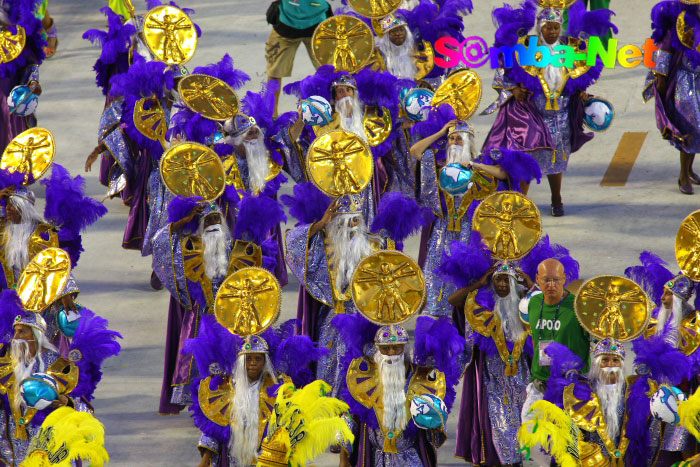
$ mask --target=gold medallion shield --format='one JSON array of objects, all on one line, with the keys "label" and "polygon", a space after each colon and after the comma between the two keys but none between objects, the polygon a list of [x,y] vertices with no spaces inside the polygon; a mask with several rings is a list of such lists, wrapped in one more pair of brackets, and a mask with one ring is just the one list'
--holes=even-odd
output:
[{"label": "gold medallion shield", "polygon": [[382,325],[397,324],[405,321],[422,308],[425,298],[425,279],[421,269],[413,259],[401,252],[394,250],[383,250],[371,254],[360,262],[354,273],[351,285],[353,301],[359,310],[371,321]]},{"label": "gold medallion shield", "polygon": [[69,256],[64,250],[57,248],[48,248],[38,253],[29,263],[21,273],[17,287],[17,291],[24,307],[28,311],[37,313],[44,310],[60,297],[68,281],[71,270],[71,261]]},{"label": "gold medallion shield", "polygon": [[593,278],[584,283],[575,299],[574,305],[577,318],[586,331],[599,339],[610,337],[622,342],[634,339],[643,333],[647,326],[650,316],[650,301],[641,287],[632,280],[620,276],[606,275]]},{"label": "gold medallion shield", "polygon": [[189,197],[200,196],[207,202],[218,198],[223,192],[226,185],[224,168],[220,159],[214,151],[207,147],[198,143],[186,142],[172,147],[162,156],[160,167],[161,176],[166,185],[174,194]]},{"label": "gold medallion shield", "polygon": [[390,113],[388,109],[382,106],[382,113],[380,116],[378,109],[375,107],[366,111],[363,120],[364,129],[367,135],[369,145],[373,147],[377,146],[385,141],[391,133],[392,129],[392,121]]},{"label": "gold medallion shield", "polygon": [[215,314],[218,322],[232,333],[241,336],[259,334],[267,329],[277,320],[281,307],[281,287],[274,275],[265,269],[257,267],[247,267],[239,270],[228,276],[219,289],[215,302]]},{"label": "gold medallion shield", "polygon": [[505,191],[492,194],[481,203],[474,214],[473,229],[480,233],[484,241],[489,247],[493,256],[503,260],[515,260],[523,257],[537,244],[541,235],[541,219],[539,210],[533,201],[518,192]]},{"label": "gold medallion shield", "polygon": [[468,120],[476,111],[479,105],[482,94],[482,83],[477,73],[471,70],[464,70],[454,74],[447,78],[443,84],[437,89],[431,103],[432,106],[437,107],[442,104],[446,103],[453,107],[456,117],[460,120]]},{"label": "gold medallion shield", "polygon": [[[55,144],[53,135],[49,130],[42,128],[32,128],[23,132],[14,138],[6,148],[0,161],[0,169],[7,170],[10,172],[19,172],[27,174],[31,173],[34,179],[37,180],[46,172],[51,165],[55,154]],[[28,177],[25,177],[25,183],[28,183]]]},{"label": "gold medallion shield", "polygon": [[26,34],[24,28],[16,24],[16,33],[12,33],[9,29],[0,27],[0,64],[9,63],[18,57],[23,50],[26,44]]},{"label": "gold medallion shield", "polygon": [[374,51],[374,43],[372,31],[364,22],[357,18],[347,15],[337,15],[323,21],[316,29],[312,37],[312,53],[317,62],[322,65],[334,65],[336,71],[347,71],[353,73],[362,70]]},{"label": "gold medallion shield", "polygon": [[395,12],[399,7],[401,3],[401,0],[348,0],[348,3],[351,8],[361,15],[370,18],[382,18]]},{"label": "gold medallion shield", "polygon": [[178,85],[178,90],[181,97],[186,106],[192,111],[200,113],[205,117],[212,120],[223,121],[233,117],[237,114],[239,107],[238,99],[234,91],[228,84],[221,80],[211,76],[199,74],[192,74],[181,79]]},{"label": "gold medallion shield", "polygon": [[193,57],[197,44],[197,35],[195,26],[189,17],[180,9],[170,5],[161,5],[149,11],[144,18],[143,34],[148,47],[156,59],[169,65],[177,65],[186,63]]},{"label": "gold medallion shield", "polygon": [[309,148],[307,156],[307,168],[313,182],[318,188],[329,196],[336,197],[351,193],[360,193],[371,182],[373,171],[373,156],[367,144],[356,134],[342,130],[334,130],[317,137]]},{"label": "gold medallion shield", "polygon": [[167,128],[167,124],[164,110],[160,102],[156,97],[150,98],[142,98],[135,103],[133,117],[134,125],[138,131],[148,138],[160,142],[165,147]]},{"label": "gold medallion shield", "polygon": [[692,213],[684,219],[679,228],[677,234],[675,248],[677,262],[683,274],[696,281],[700,280],[700,210]]}]

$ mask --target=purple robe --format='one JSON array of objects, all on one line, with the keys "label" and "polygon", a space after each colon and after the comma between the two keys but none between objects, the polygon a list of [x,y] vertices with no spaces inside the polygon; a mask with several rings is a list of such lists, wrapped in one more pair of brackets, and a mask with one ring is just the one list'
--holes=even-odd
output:
[{"label": "purple robe", "polygon": [[147,200],[148,196],[148,184],[152,163],[149,153],[145,150],[139,150],[134,152],[137,156],[134,175],[128,179],[127,184],[121,195],[126,205],[130,207],[122,243],[122,247],[126,249],[142,250],[149,218],[149,208]]}]

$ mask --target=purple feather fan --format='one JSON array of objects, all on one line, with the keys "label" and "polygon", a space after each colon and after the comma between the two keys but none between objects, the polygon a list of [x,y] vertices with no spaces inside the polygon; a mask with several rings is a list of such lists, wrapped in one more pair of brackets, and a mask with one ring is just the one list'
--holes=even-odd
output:
[{"label": "purple feather fan", "polygon": [[[432,108],[429,113],[428,117],[425,121],[416,123],[411,130],[411,134],[412,138],[423,139],[440,131],[446,123],[456,118],[453,108],[448,104],[443,104],[436,108]],[[431,147],[437,148],[435,155],[437,160],[444,160],[447,143],[447,137],[445,136],[437,140]]]},{"label": "purple feather fan", "polygon": [[495,35],[494,47],[507,46],[511,46],[517,43],[520,38],[526,36],[531,29],[535,26],[536,20],[537,7],[536,3],[530,0],[526,0],[520,3],[520,8],[513,8],[511,5],[505,4],[501,7],[493,10],[492,15],[494,25],[497,29]]},{"label": "purple feather fan", "polygon": [[661,336],[653,336],[648,339],[639,338],[633,341],[633,351],[635,355],[635,367],[639,366],[644,368],[649,371],[649,376],[661,384],[665,383],[673,385],[677,385],[686,379],[690,379],[692,366],[691,361],[683,352],[672,346]]},{"label": "purple feather fan", "polygon": [[276,269],[278,264],[279,248],[278,242],[274,236],[270,236],[260,245],[262,252],[262,267],[274,273]]},{"label": "purple feather fan", "polygon": [[640,284],[647,293],[658,306],[661,302],[661,296],[663,295],[665,284],[673,278],[674,274],[666,268],[667,263],[657,255],[649,251],[643,251],[640,255],[641,266],[633,266],[625,269],[625,275],[629,278]]},{"label": "purple feather fan", "polygon": [[551,372],[549,380],[547,382],[547,389],[543,398],[563,409],[563,393],[565,388],[569,385],[573,383],[575,384],[574,390],[577,397],[581,399],[586,399],[590,398],[590,388],[586,383],[579,382],[580,372],[584,366],[581,358],[572,352],[569,348],[562,344],[552,341],[545,351],[552,358]]},{"label": "purple feather fan", "polygon": [[0,343],[9,344],[13,337],[14,333],[13,328],[16,316],[22,315],[23,317],[27,313],[24,308],[17,292],[15,289],[4,289],[0,295]]},{"label": "purple feather fan", "polygon": [[15,34],[17,30],[13,25],[18,25],[24,28],[26,40],[25,45],[18,57],[6,63],[0,63],[0,78],[13,77],[22,71],[26,66],[34,64],[40,65],[43,61],[45,57],[44,47],[48,45],[42,33],[42,22],[33,14],[36,10],[41,2],[37,0],[3,0],[3,10],[7,12],[10,26],[8,28],[11,33]]},{"label": "purple feather fan", "polygon": [[570,254],[569,250],[561,245],[557,244],[551,244],[548,235],[544,235],[540,240],[530,252],[530,253],[520,260],[520,269],[534,280],[537,273],[537,269],[540,263],[546,259],[553,258],[561,262],[564,267],[566,275],[567,284],[570,282],[579,278],[579,264]]},{"label": "purple feather fan", "polygon": [[391,239],[398,243],[402,243],[405,239],[419,231],[421,227],[430,223],[434,218],[432,211],[428,208],[419,206],[414,199],[404,196],[402,192],[388,192],[383,195],[377,209],[377,213],[371,226],[371,232],[378,233],[383,230],[386,231]]},{"label": "purple feather fan", "polygon": [[276,95],[279,91],[280,82],[274,79],[262,84],[262,90],[258,93],[248,91],[241,102],[241,112],[254,118],[264,134],[264,141],[270,155],[277,164],[282,165],[284,160],[283,151],[284,147],[281,142],[273,140],[283,129],[291,126],[297,119],[297,112],[291,111],[283,114],[276,119],[273,118],[275,107]]},{"label": "purple feather fan", "polygon": [[512,189],[520,191],[520,183],[530,183],[534,180],[540,183],[542,175],[541,169],[537,161],[530,155],[524,152],[499,148],[490,148],[480,157],[489,165],[499,165],[508,175]]},{"label": "purple feather fan", "polygon": [[464,39],[463,33],[464,25],[460,11],[464,5],[464,1],[450,0],[446,0],[443,4],[442,8],[437,5],[431,0],[421,0],[419,4],[412,10],[399,10],[399,13],[405,18],[409,28],[414,34],[417,40],[424,40],[433,44],[440,38],[444,36],[452,37],[460,41]]},{"label": "purple feather fan", "polygon": [[451,283],[461,289],[473,283],[482,277],[489,269],[492,265],[492,260],[490,252],[482,241],[480,235],[476,230],[470,233],[469,243],[453,241],[450,247],[450,256],[443,250],[441,264],[434,272],[441,280]]},{"label": "purple feather fan", "polygon": [[358,86],[358,96],[360,100],[364,105],[369,106],[385,107],[393,113],[398,114],[398,106],[399,100],[398,96],[399,90],[397,86],[397,78],[388,72],[377,72],[367,68],[354,75]]},{"label": "purple feather fan", "polygon": [[74,363],[80,370],[80,378],[76,387],[71,394],[76,397],[82,397],[89,401],[93,398],[93,394],[102,376],[101,368],[104,361],[108,358],[119,354],[121,347],[116,338],[122,338],[120,333],[108,329],[108,321],[87,308],[83,308],[80,313],[80,318],[78,328],[73,336],[69,350],[69,356],[77,350],[82,357]]},{"label": "purple feather fan", "polygon": [[178,106],[178,111],[171,117],[171,125],[166,134],[166,138],[171,139],[177,136],[181,136],[185,140],[199,143],[208,146],[213,142],[213,137],[215,133],[219,128],[216,122],[206,118],[199,113],[194,112],[190,109],[184,106]]},{"label": "purple feather fan", "polygon": [[365,347],[373,345],[376,332],[379,330],[380,326],[369,321],[365,317],[359,314],[339,314],[334,317],[332,321],[332,326],[338,330],[340,337],[345,344],[347,350],[346,355],[350,360],[365,355]]},{"label": "purple feather fan", "polygon": [[243,343],[243,339],[229,331],[218,323],[214,315],[203,315],[198,336],[187,340],[183,348],[183,355],[193,355],[199,374],[205,377],[213,375],[210,371],[217,366],[223,374],[232,374],[239,352]]},{"label": "purple feather fan", "polygon": [[332,103],[331,84],[343,74],[348,74],[344,72],[336,72],[332,65],[323,65],[317,69],[316,73],[296,82],[291,83],[285,86],[282,90],[287,94],[294,95],[300,100],[315,95],[321,96]]},{"label": "purple feather fan", "polygon": [[[174,223],[188,216],[193,209],[202,201],[202,197],[184,197],[178,194],[169,204],[167,209],[168,211],[168,223]],[[195,218],[184,226],[185,231],[196,232],[198,228],[198,224],[199,220]]]},{"label": "purple feather fan", "polygon": [[233,236],[236,239],[242,239],[248,241],[252,241],[259,245],[265,240],[273,229],[281,222],[286,222],[287,218],[279,202],[272,198],[264,195],[256,196],[245,193],[238,204],[238,211],[236,223]]},{"label": "purple feather fan", "polygon": [[629,440],[629,444],[625,457],[627,465],[645,465],[650,456],[649,448],[651,445],[650,432],[649,428],[651,419],[650,402],[647,392],[650,390],[648,382],[648,377],[643,376],[636,379],[629,390],[626,405],[627,424],[626,425],[626,435]]},{"label": "purple feather fan", "polygon": [[328,349],[320,348],[307,336],[301,335],[295,335],[297,326],[299,322],[293,319],[284,323],[277,331],[278,338],[273,347],[269,340],[271,354],[276,371],[283,373],[290,377],[297,387],[302,387],[314,380],[314,374],[310,367],[311,363],[316,361],[322,356],[328,354]]},{"label": "purple feather fan", "polygon": [[239,89],[247,82],[251,79],[249,75],[241,70],[234,69],[234,61],[230,55],[226,54],[219,62],[205,66],[196,67],[193,71],[194,74],[205,74],[219,79],[225,82],[235,90]]},{"label": "purple feather fan", "polygon": [[448,11],[465,16],[472,13],[473,9],[473,4],[471,0],[433,0],[439,7],[441,11]]},{"label": "purple feather fan", "polygon": [[307,182],[298,184],[293,187],[293,195],[282,195],[280,198],[281,202],[289,208],[289,214],[297,220],[299,224],[311,224],[318,221],[322,218],[332,201],[332,199],[319,190],[312,182]]},{"label": "purple feather fan", "polygon": [[602,37],[606,35],[610,29],[617,35],[618,29],[615,24],[610,21],[611,16],[615,15],[614,11],[607,9],[600,9],[588,12],[583,1],[578,1],[568,9],[568,14],[569,20],[566,35],[584,39],[590,36],[597,36]]},{"label": "purple feather fan", "polygon": [[18,172],[10,172],[4,169],[0,169],[0,190],[12,186],[20,186],[24,183],[25,174]]}]

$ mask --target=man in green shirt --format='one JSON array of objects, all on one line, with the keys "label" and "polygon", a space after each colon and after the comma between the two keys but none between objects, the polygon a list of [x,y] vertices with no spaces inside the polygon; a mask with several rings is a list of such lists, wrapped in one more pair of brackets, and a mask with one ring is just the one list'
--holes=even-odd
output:
[{"label": "man in green shirt", "polygon": [[[566,278],[564,267],[558,260],[550,258],[539,264],[535,281],[542,293],[531,297],[528,306],[528,319],[530,324],[534,350],[531,369],[532,381],[527,388],[527,394],[522,413],[523,423],[531,418],[528,414],[533,403],[543,399],[550,373],[551,359],[544,351],[551,342],[557,342],[566,346],[583,360],[584,366],[582,373],[588,372],[590,344],[588,335],[581,326],[574,312],[575,295],[564,289]],[[542,465],[549,465],[549,457],[540,452],[531,452],[532,460]]]}]

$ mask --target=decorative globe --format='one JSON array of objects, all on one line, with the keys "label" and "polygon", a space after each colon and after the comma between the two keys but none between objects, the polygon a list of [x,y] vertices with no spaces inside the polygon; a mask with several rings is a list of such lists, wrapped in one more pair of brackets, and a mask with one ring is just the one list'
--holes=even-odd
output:
[{"label": "decorative globe", "polygon": [[301,101],[300,104],[302,111],[302,117],[305,123],[312,126],[325,125],[329,124],[332,119],[332,109],[330,104],[326,99],[321,96],[310,96],[310,97]]},{"label": "decorative globe", "polygon": [[687,400],[686,395],[678,388],[663,384],[652,397],[650,401],[650,407],[652,415],[656,418],[662,421],[676,426],[680,421],[678,413],[678,403]]},{"label": "decorative globe", "polygon": [[401,100],[402,106],[407,115],[414,121],[426,121],[431,107],[431,102],[435,94],[426,89],[418,88],[409,90]]},{"label": "decorative globe", "polygon": [[523,297],[520,301],[518,307],[520,313],[520,317],[523,322],[529,323],[529,303],[532,298],[537,295],[543,293],[539,289],[535,288]]},{"label": "decorative globe", "polygon": [[453,195],[457,195],[462,194],[468,190],[472,183],[471,181],[473,173],[471,169],[468,169],[456,163],[446,165],[440,172],[439,179],[440,187],[446,192]]},{"label": "decorative globe", "polygon": [[17,86],[12,89],[8,97],[8,106],[10,110],[10,113],[21,117],[25,117],[34,114],[38,105],[38,98],[31,90],[28,86],[25,85],[21,86]]},{"label": "decorative globe", "polygon": [[419,396],[415,396],[411,401],[410,410],[414,422],[419,428],[426,429],[435,429],[444,428],[447,418],[447,408],[442,399],[432,394],[424,394]]},{"label": "decorative globe", "polygon": [[20,388],[20,393],[28,407],[42,410],[50,406],[52,402],[58,398],[58,385],[55,379],[50,375],[42,373],[35,373],[28,378],[22,381]]},{"label": "decorative globe", "polygon": [[57,324],[60,330],[65,336],[70,338],[74,336],[77,330],[80,323],[80,312],[84,308],[80,305],[76,304],[76,308],[78,309],[78,313],[67,313],[61,304],[57,315]]},{"label": "decorative globe", "polygon": [[592,98],[584,103],[584,122],[592,131],[604,131],[611,125],[615,114],[613,106],[608,101],[598,98]]}]

